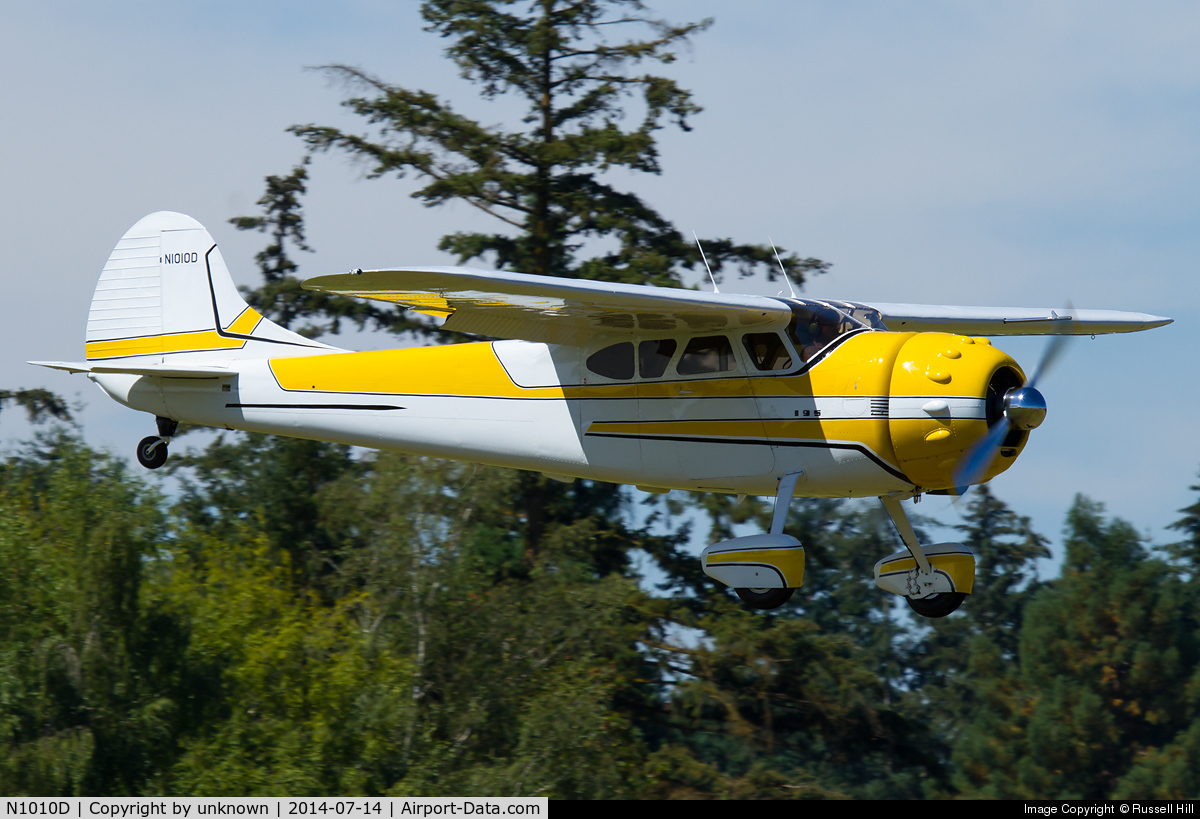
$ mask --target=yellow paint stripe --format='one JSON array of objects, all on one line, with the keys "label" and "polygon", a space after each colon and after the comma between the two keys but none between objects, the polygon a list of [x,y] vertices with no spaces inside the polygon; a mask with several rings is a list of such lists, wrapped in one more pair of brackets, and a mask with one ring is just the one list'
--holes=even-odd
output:
[{"label": "yellow paint stripe", "polygon": [[251,333],[253,330],[262,319],[261,315],[251,307],[247,307],[226,329],[228,332],[246,335]]},{"label": "yellow paint stripe", "polygon": [[[750,380],[744,377],[713,378],[689,380],[674,376],[672,380],[646,381],[637,384],[639,397],[650,398],[668,398],[741,397],[749,398],[755,396]],[[680,388],[690,391],[685,395],[680,395]]]},{"label": "yellow paint stripe", "polygon": [[763,439],[763,425],[757,421],[745,421],[699,420],[697,421],[680,421],[613,423],[597,422],[590,425],[587,432],[598,434],[605,433],[671,436],[683,435],[696,436],[718,436]]},{"label": "yellow paint stripe", "polygon": [[[950,565],[968,565],[973,564],[973,556],[962,554],[952,554],[948,555],[940,555],[926,556],[932,566],[945,569]],[[904,557],[881,565],[881,573],[888,573],[907,572],[917,567],[916,559],[910,557]]]},{"label": "yellow paint stripe", "polygon": [[562,398],[562,388],[522,388],[513,383],[495,356],[490,343],[478,342],[444,346],[272,359],[269,366],[284,390],[353,393],[476,396],[507,398]]},{"label": "yellow paint stripe", "polygon": [[246,342],[242,339],[231,339],[220,336],[215,330],[187,333],[119,339],[100,342],[89,342],[86,346],[86,358],[91,359],[222,349],[239,348]]},{"label": "yellow paint stripe", "polygon": [[568,386],[562,388],[563,396],[569,398],[623,398],[634,400],[638,398],[639,389],[641,385],[633,383],[615,383],[613,384],[605,384],[578,386]]},{"label": "yellow paint stripe", "polygon": [[736,550],[707,555],[707,565],[715,565],[735,563],[756,563],[774,566],[783,574],[785,584],[789,587],[799,587],[803,577],[805,561],[804,551],[802,547],[790,549],[758,550]]},{"label": "yellow paint stripe", "polygon": [[741,562],[755,562],[775,564],[783,560],[789,560],[794,558],[804,550],[798,547],[794,549],[750,550],[733,550],[726,552],[709,554],[707,561],[711,564],[719,564]]},{"label": "yellow paint stripe", "polygon": [[[927,556],[932,567],[946,573],[950,578],[955,590],[959,592],[971,593],[973,589],[975,562],[974,555],[958,554],[944,554]],[[880,568],[880,576],[910,572],[918,566],[914,558],[907,557],[883,564]]]},{"label": "yellow paint stripe", "polygon": [[[450,315],[457,309],[444,296],[425,293],[330,290],[329,293],[350,297],[393,303],[422,312],[429,310],[436,311],[436,315]],[[483,302],[473,302],[473,304],[492,304],[491,299]]]}]

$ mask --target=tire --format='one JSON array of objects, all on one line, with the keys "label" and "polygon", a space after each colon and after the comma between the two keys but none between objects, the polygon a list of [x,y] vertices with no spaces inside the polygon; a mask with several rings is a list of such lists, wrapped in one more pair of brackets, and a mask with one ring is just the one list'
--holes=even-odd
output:
[{"label": "tire", "polygon": [[142,466],[148,469],[157,469],[164,465],[168,457],[168,447],[166,442],[158,436],[149,436],[140,441],[136,450],[137,459]]},{"label": "tire", "polygon": [[923,617],[932,618],[939,618],[947,616],[959,608],[967,594],[954,592],[956,593],[942,593],[919,599],[905,598],[912,610]]},{"label": "tire", "polygon": [[763,610],[775,609],[787,602],[795,592],[795,588],[769,588],[763,589],[735,588],[735,591],[744,603],[753,608]]}]

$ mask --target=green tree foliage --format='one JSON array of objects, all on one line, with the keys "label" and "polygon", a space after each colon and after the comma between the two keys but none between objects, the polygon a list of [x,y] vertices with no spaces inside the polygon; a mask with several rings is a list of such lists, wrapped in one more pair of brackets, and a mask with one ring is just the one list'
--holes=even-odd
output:
[{"label": "green tree foliage", "polygon": [[[439,246],[465,260],[489,257],[496,266],[527,273],[678,286],[680,269],[700,265],[698,249],[640,197],[612,186],[604,174],[616,169],[657,174],[661,170],[654,135],[667,119],[686,129],[688,118],[700,110],[688,93],[668,78],[638,71],[643,63],[670,63],[688,39],[711,22],[676,25],[653,19],[638,0],[540,0],[526,5],[494,0],[430,0],[421,6],[427,29],[451,41],[446,52],[485,100],[516,99],[525,108],[521,127],[514,130],[480,124],[429,93],[396,86],[356,68],[336,64],[325,70],[364,94],[344,103],[376,129],[374,134],[353,134],[328,126],[308,125],[293,128],[313,150],[339,150],[367,164],[370,177],[415,176],[422,185],[413,195],[428,206],[464,201],[501,223],[500,233],[461,232],[443,238]],[[731,264],[745,274],[764,264],[767,276],[774,276],[770,249],[719,239],[705,242],[707,256],[717,270]],[[821,261],[787,256],[782,263],[795,281],[826,266]],[[631,110],[641,115],[634,128],[621,127]],[[642,38],[617,39],[627,28],[645,33]]]},{"label": "green tree foliage", "polygon": [[[870,654],[846,636],[828,634],[807,618],[786,613],[769,616],[751,612],[731,601],[707,622],[708,643],[688,649],[674,647],[675,669],[683,678],[672,695],[670,714],[674,726],[654,762],[664,767],[647,786],[655,795],[701,795],[745,798],[920,797],[925,781],[945,778],[927,729],[916,715],[906,714],[897,701],[889,705],[886,681],[873,672]],[[706,785],[696,781],[698,771],[709,771]]]},{"label": "green tree foliage", "polygon": [[1005,673],[1002,646],[973,656],[973,674],[993,674],[972,734],[964,739],[957,754],[965,786],[972,795],[1012,798],[1111,798],[1116,794],[1141,798],[1156,795],[1146,784],[1176,768],[1179,756],[1192,747],[1180,732],[1187,727],[1197,656],[1196,636],[1178,578],[1165,561],[1151,555],[1131,527],[1121,521],[1105,522],[1098,504],[1079,498],[1068,516],[1063,576],[1044,587],[1028,605],[1020,634],[1018,671]]},{"label": "green tree foliage", "polygon": [[[749,611],[729,590],[700,574],[693,554],[680,559],[680,567],[695,571],[700,579],[673,587],[691,592],[656,602],[671,621],[686,630],[653,647],[667,671],[678,678],[669,700],[668,725],[651,760],[653,774],[646,793],[661,797],[746,798],[919,797],[932,787],[948,787],[943,756],[922,715],[905,710],[904,660],[897,654],[903,627],[892,611],[894,599],[875,590],[870,573],[875,559],[896,549],[874,506],[848,505],[833,501],[797,499],[792,503],[785,530],[803,540],[807,557],[804,585],[787,606],[769,613]],[[769,525],[770,504],[703,495],[699,505],[713,517],[711,540],[732,536],[742,524],[760,530]]]},{"label": "green tree foliage", "polygon": [[[212,680],[204,718],[172,773],[172,786],[188,793],[310,793],[545,794],[566,797],[628,796],[643,754],[635,725],[651,709],[654,668],[636,649],[648,626],[632,612],[644,595],[624,573],[597,569],[594,545],[615,535],[586,520],[546,528],[540,548],[529,558],[522,523],[509,501],[517,475],[412,457],[380,455],[330,481],[312,498],[323,529],[339,544],[328,555],[331,570],[320,582],[320,594],[297,585],[288,550],[273,542],[266,513],[237,516],[214,537],[199,530],[180,539],[169,595],[191,627],[187,660],[194,675]],[[205,487],[193,486],[188,506],[205,497]]]},{"label": "green tree foliage", "polygon": [[[1192,591],[1200,590],[1200,499],[1181,511],[1183,517],[1168,527],[1185,535],[1183,540],[1166,546],[1166,550],[1176,565],[1183,571],[1185,580]],[[1191,491],[1200,493],[1200,485],[1192,485]]]},{"label": "green tree foliage", "polygon": [[171,791],[201,795],[344,794],[381,793],[390,780],[386,754],[379,753],[403,729],[403,688],[412,671],[407,655],[382,644],[372,632],[358,628],[359,595],[346,595],[324,606],[315,594],[295,587],[287,552],[271,548],[266,537],[247,526],[238,533],[215,537],[201,533],[185,533],[166,592],[181,619],[190,624],[186,660],[191,675],[207,684],[193,700],[192,729],[168,778]]},{"label": "green tree foliage", "polygon": [[[916,630],[855,602],[868,583],[855,563],[892,548],[864,510],[817,501],[797,504],[788,525],[811,545],[811,581],[790,606],[772,613],[749,612],[722,589],[674,585],[670,596],[652,596],[638,586],[632,552],[682,554],[682,544],[599,511],[585,484],[566,486],[541,522],[537,548],[531,549],[517,473],[386,454],[347,459],[337,449],[304,454],[251,437],[242,449],[223,442],[194,462],[238,450],[260,464],[238,476],[221,471],[186,486],[169,516],[159,495],[67,436],[52,434],[0,467],[0,627],[0,788],[11,794],[541,794],[563,798],[805,798],[926,796],[1188,798],[1196,794],[1200,650],[1189,568],[1154,557],[1130,528],[1081,498],[1070,514],[1062,577],[1037,584],[1030,566],[1045,550],[1024,521],[987,493],[977,493],[961,530],[980,555],[979,617],[970,604],[943,623]],[[303,550],[287,547],[300,530],[281,525],[288,509],[312,531]],[[300,473],[297,464],[324,459],[346,468]],[[323,571],[298,571],[292,561],[314,555]],[[292,470],[300,477],[273,493],[262,490]],[[747,522],[766,510],[750,503],[744,512]],[[1023,617],[1007,598],[1028,599]]]},{"label": "green tree foliage", "polygon": [[273,546],[289,553],[289,563],[300,585],[313,589],[333,568],[340,545],[322,518],[321,497],[326,488],[343,475],[357,476],[362,474],[362,466],[350,457],[349,447],[328,443],[255,434],[219,436],[201,452],[188,452],[173,457],[169,469],[180,477],[181,493],[176,512],[201,531],[232,536],[250,522]]},{"label": "green tree foliage", "polygon": [[71,414],[64,400],[50,391],[38,388],[32,389],[0,390],[0,410],[7,404],[14,404],[24,409],[30,421],[37,422],[53,419],[64,421],[71,421]]},{"label": "green tree foliage", "polygon": [[[428,324],[415,321],[373,302],[305,290],[296,274],[299,266],[288,253],[289,246],[295,251],[312,252],[305,239],[302,198],[307,189],[309,157],[306,156],[287,176],[270,175],[266,179],[266,190],[257,203],[261,210],[259,215],[232,218],[230,222],[240,230],[253,230],[268,234],[271,242],[254,257],[264,280],[262,286],[244,293],[249,304],[280,325],[311,338],[327,333],[339,333],[344,320],[351,321],[360,329],[370,326],[399,333],[410,330],[427,331]],[[292,327],[299,319],[311,322],[300,326]],[[325,320],[320,323],[313,323],[318,316]]]},{"label": "green tree foliage", "polygon": [[[1014,513],[984,485],[973,489],[966,506],[963,522],[956,527],[962,542],[977,556],[975,585],[962,613],[939,620],[927,620],[911,615],[917,633],[907,635],[903,652],[907,683],[913,691],[915,705],[938,723],[939,734],[952,746],[967,732],[982,703],[980,698],[998,678],[1014,673],[1018,665],[1020,635],[1028,605],[1041,587],[1036,575],[1038,560],[1051,557],[1045,539],[1033,531],[1029,520]],[[987,666],[986,675],[973,667],[978,664]]]},{"label": "green tree foliage", "polygon": [[[1151,798],[1168,799],[1200,799],[1200,655],[1200,599],[1197,594],[1200,584],[1200,501],[1181,510],[1183,517],[1169,527],[1185,534],[1185,540],[1167,545],[1166,550],[1179,574],[1180,604],[1184,611],[1183,633],[1192,638],[1179,653],[1187,680],[1175,693],[1184,714],[1178,732],[1166,743],[1159,747],[1148,748],[1137,756],[1133,765],[1113,793],[1116,798],[1137,799]],[[1192,492],[1200,492],[1200,486],[1191,486]]]},{"label": "green tree foliage", "polygon": [[51,433],[26,454],[10,459],[0,471],[0,756],[0,792],[11,795],[97,794],[138,795],[171,759],[179,715],[178,666],[181,636],[178,626],[147,586],[147,577],[159,571],[165,523],[157,494],[131,477],[117,461],[91,452],[69,437]]}]

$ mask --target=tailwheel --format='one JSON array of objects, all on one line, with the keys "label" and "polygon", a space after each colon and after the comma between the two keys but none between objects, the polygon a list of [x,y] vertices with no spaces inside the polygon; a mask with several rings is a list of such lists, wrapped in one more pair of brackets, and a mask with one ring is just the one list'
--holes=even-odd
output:
[{"label": "tailwheel", "polygon": [[959,608],[966,597],[966,593],[952,592],[929,595],[925,598],[917,599],[909,597],[905,598],[911,609],[919,615],[929,618],[939,618],[947,616]]},{"label": "tailwheel", "polygon": [[149,436],[140,441],[136,450],[137,459],[142,466],[149,469],[157,469],[164,465],[168,457],[168,448],[166,439],[158,436]]},{"label": "tailwheel", "polygon": [[795,588],[734,588],[737,595],[750,607],[762,610],[768,610],[777,608],[787,602],[795,592]]}]

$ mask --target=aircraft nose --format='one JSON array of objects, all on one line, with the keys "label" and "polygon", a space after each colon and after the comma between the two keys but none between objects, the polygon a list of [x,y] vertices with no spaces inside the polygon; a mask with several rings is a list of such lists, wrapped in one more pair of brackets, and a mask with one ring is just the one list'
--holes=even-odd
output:
[{"label": "aircraft nose", "polygon": [[1044,420],[1047,410],[1046,402],[1042,394],[1036,388],[1029,386],[1011,389],[1006,393],[1004,401],[1004,415],[1015,428],[1022,430],[1031,430],[1037,428]]}]

